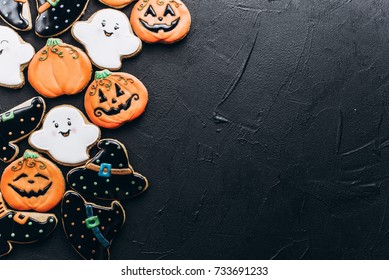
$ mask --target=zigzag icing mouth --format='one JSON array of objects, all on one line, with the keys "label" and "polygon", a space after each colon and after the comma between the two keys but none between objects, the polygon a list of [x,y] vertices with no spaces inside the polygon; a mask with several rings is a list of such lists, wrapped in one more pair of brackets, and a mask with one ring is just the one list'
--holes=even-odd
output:
[{"label": "zigzag icing mouth", "polygon": [[165,23],[151,25],[149,24],[145,21],[141,19],[139,19],[142,25],[147,29],[152,32],[157,33],[160,31],[158,30],[163,30],[164,32],[168,32],[173,30],[178,24],[180,20],[180,18],[177,18],[176,20],[171,23],[171,25],[163,24]]},{"label": "zigzag icing mouth", "polygon": [[37,197],[45,195],[50,187],[51,187],[52,183],[51,181],[44,189],[40,190],[37,192],[32,190],[29,192],[24,191],[19,189],[10,183],[8,185],[17,193],[22,197],[26,197],[29,198],[33,197]]}]

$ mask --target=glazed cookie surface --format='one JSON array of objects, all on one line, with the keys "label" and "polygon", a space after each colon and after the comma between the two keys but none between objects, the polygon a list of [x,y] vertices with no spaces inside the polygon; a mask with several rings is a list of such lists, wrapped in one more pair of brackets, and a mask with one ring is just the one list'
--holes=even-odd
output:
[{"label": "glazed cookie surface", "polygon": [[57,36],[61,34],[70,28],[83,14],[88,4],[89,0],[35,0],[38,8],[38,15],[35,22],[35,32],[38,36],[43,37],[48,37]]},{"label": "glazed cookie surface", "polygon": [[29,4],[27,0],[17,0],[19,1],[11,0],[2,0],[0,3],[0,17],[10,26],[17,30],[22,31],[27,31],[32,28],[31,19],[31,14]]},{"label": "glazed cookie surface", "polygon": [[54,98],[63,95],[72,95],[81,92],[86,86],[90,80],[92,73],[92,65],[87,55],[80,49],[71,45],[62,42],[62,40],[54,38],[49,38],[46,45],[33,57],[28,70],[28,79],[33,88],[42,95],[49,98]]},{"label": "glazed cookie surface", "polygon": [[74,107],[69,105],[60,105],[50,110],[45,117],[42,128],[36,131],[30,136],[29,141],[30,145],[39,151],[45,152],[57,162],[63,165],[71,166],[80,165],[86,162],[89,158],[89,149],[97,142],[100,137],[100,129],[88,121],[81,111]]},{"label": "glazed cookie surface", "polygon": [[112,73],[107,70],[96,72],[94,81],[89,86],[86,91],[84,103],[87,114],[90,120],[97,125],[101,127],[113,129],[118,127],[125,123],[133,120],[140,116],[144,111],[148,102],[148,93],[146,88],[140,80],[130,74],[124,73]]},{"label": "glazed cookie surface", "polygon": [[33,210],[39,212],[46,212],[52,209],[60,202],[65,191],[65,182],[61,170],[53,163],[35,152],[27,150],[22,157],[13,162],[5,169],[1,179],[0,188],[5,200],[13,209],[20,210]]},{"label": "glazed cookie surface", "polygon": [[110,257],[110,247],[113,239],[124,225],[125,219],[125,213],[123,208],[118,201],[113,201],[110,207],[105,207],[87,202],[80,194],[72,191],[67,191],[63,197],[61,210],[63,226],[67,237],[73,248],[85,259],[91,259],[108,260]]},{"label": "glazed cookie surface", "polygon": [[23,69],[26,67],[33,57],[35,53],[35,51],[31,44],[24,42],[23,40],[15,31],[8,27],[4,26],[0,26],[0,86],[11,88],[18,88],[22,87],[25,83],[25,81],[23,73]]},{"label": "glazed cookie surface", "polygon": [[42,97],[35,97],[0,115],[0,129],[1,133],[0,138],[0,161],[3,161],[7,163],[15,159],[20,149],[15,144],[24,138],[29,136],[40,124],[44,115],[46,106]]},{"label": "glazed cookie surface", "polygon": [[91,16],[87,22],[76,22],[72,29],[72,36],[84,46],[94,65],[102,69],[117,70],[121,68],[122,64],[122,59],[132,57],[142,50],[142,43],[140,39],[134,35],[130,25],[128,17],[122,12],[112,9],[103,9]]},{"label": "glazed cookie surface", "polygon": [[6,206],[1,193],[0,194],[0,257],[10,253],[12,249],[12,243],[25,244],[31,243],[42,240],[50,234],[55,228],[58,222],[57,217],[53,214],[47,214],[31,212],[21,212],[9,209]]},{"label": "glazed cookie surface", "polygon": [[171,44],[183,39],[189,32],[191,25],[191,16],[189,10],[181,0],[139,0],[134,7],[131,14],[131,24],[137,36],[143,41],[149,43],[162,43]]},{"label": "glazed cookie surface", "polygon": [[85,166],[70,170],[67,176],[67,180],[71,188],[79,192],[84,195],[92,196],[101,199],[112,200],[114,199],[119,200],[131,198],[145,191],[148,187],[148,181],[144,176],[134,171],[129,162],[127,151],[123,144],[116,140],[112,139],[103,139],[98,144],[99,151]]},{"label": "glazed cookie surface", "polygon": [[135,0],[98,0],[102,3],[113,8],[120,9],[125,7],[134,1]]}]

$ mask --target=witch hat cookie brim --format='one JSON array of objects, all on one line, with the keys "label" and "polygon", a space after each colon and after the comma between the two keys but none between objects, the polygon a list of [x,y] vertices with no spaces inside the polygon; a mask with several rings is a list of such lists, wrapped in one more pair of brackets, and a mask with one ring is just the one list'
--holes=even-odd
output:
[{"label": "witch hat cookie brim", "polygon": [[125,212],[119,201],[113,201],[110,207],[106,207],[87,202],[81,195],[73,191],[67,191],[63,197],[61,210],[62,214],[62,221],[66,236],[73,247],[82,258],[87,259],[94,259],[107,260],[111,257],[109,249],[113,239],[125,223]]},{"label": "witch hat cookie brim", "polygon": [[11,210],[7,208],[0,192],[0,257],[9,254],[12,249],[12,243],[26,244],[36,242],[48,236],[55,228],[58,221],[54,214],[49,214],[30,212],[23,212]]}]

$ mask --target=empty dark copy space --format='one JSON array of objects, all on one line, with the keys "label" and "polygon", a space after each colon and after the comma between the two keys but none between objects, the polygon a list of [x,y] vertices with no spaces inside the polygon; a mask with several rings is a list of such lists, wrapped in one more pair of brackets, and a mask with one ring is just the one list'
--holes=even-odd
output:
[{"label": "empty dark copy space", "polygon": [[[185,0],[192,14],[193,24],[188,38],[174,45],[146,45],[138,56],[124,61],[121,71],[130,73],[141,79],[149,90],[150,99],[145,115],[115,130],[102,129],[102,138],[116,138],[126,145],[133,168],[149,178],[149,190],[138,197],[122,202],[127,214],[126,224],[111,246],[111,259],[389,259],[389,179],[389,1],[380,0]],[[60,223],[53,234],[41,242],[29,245],[14,245],[14,249],[5,259],[80,259],[66,238]],[[36,95],[28,84],[20,90],[0,89],[0,108],[3,112]],[[83,94],[47,100],[48,109],[61,104],[71,104],[83,110]],[[20,35],[38,50],[46,43],[31,31]],[[82,21],[104,6],[96,0],[91,0]],[[66,42],[81,47],[67,32],[59,37]],[[20,142],[21,152],[28,148],[27,140]],[[131,5],[122,10],[129,16]],[[54,210],[59,218],[60,210],[58,205]],[[61,167],[65,174],[71,169]],[[1,173],[7,165],[1,163]],[[33,8],[33,19],[37,11]]]}]

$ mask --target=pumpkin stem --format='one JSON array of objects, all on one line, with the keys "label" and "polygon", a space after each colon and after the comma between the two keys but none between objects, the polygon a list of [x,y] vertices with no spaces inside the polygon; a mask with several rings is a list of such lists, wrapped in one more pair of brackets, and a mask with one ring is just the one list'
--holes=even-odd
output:
[{"label": "pumpkin stem", "polygon": [[25,160],[26,159],[37,159],[39,157],[37,153],[27,150],[26,150],[23,156]]},{"label": "pumpkin stem", "polygon": [[47,41],[46,45],[49,46],[54,46],[61,45],[63,43],[61,39],[55,38],[49,38]]},{"label": "pumpkin stem", "polygon": [[96,71],[95,74],[95,80],[105,79],[106,78],[112,74],[112,72],[109,72],[111,71],[105,69],[105,70],[100,71]]}]

